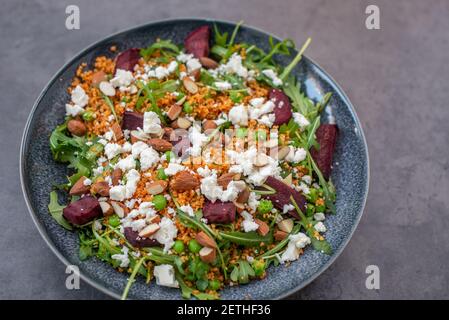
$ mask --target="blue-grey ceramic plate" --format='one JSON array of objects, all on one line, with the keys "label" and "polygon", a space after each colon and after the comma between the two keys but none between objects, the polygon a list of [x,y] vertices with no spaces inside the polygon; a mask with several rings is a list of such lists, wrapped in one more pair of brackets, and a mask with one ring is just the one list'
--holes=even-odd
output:
[{"label": "blue-grey ceramic plate", "polygon": [[[78,257],[78,238],[76,233],[67,231],[58,225],[50,216],[47,209],[49,195],[53,185],[65,182],[65,178],[68,173],[65,165],[54,162],[49,147],[49,137],[52,130],[64,120],[65,104],[69,97],[66,90],[69,85],[77,67],[83,62],[91,64],[97,55],[111,55],[108,49],[112,45],[117,45],[120,51],[132,47],[144,47],[158,39],[170,39],[176,43],[181,43],[188,32],[201,25],[216,23],[221,30],[232,32],[234,23],[196,19],[183,19],[157,22],[138,27],[113,35],[90,46],[78,54],[60,70],[47,85],[37,100],[28,119],[24,133],[21,149],[21,178],[24,195],[33,219],[39,231],[50,247],[63,263],[78,265],[84,280],[100,290],[114,297],[119,297],[127,281],[127,275],[119,273],[108,265],[94,258],[81,262]],[[326,221],[327,228],[326,237],[335,252],[330,256],[325,255],[308,248],[300,259],[288,266],[270,267],[266,279],[242,286],[226,288],[222,293],[223,299],[271,299],[282,298],[304,287],[319,275],[336,259],[350,239],[362,215],[368,190],[369,170],[368,152],[363,132],[353,106],[336,82],[315,63],[305,57],[293,72],[303,83],[304,89],[311,98],[320,100],[324,93],[332,92],[333,96],[330,103],[340,131],[334,162],[332,177],[337,189],[337,214],[328,217]],[[181,299],[179,290],[157,286],[153,283],[148,285],[140,278],[131,288],[128,298],[137,299]],[[253,28],[244,26],[240,29],[236,41],[243,41],[256,44],[267,49],[269,34]],[[281,63],[287,64],[290,59],[281,59]]]}]

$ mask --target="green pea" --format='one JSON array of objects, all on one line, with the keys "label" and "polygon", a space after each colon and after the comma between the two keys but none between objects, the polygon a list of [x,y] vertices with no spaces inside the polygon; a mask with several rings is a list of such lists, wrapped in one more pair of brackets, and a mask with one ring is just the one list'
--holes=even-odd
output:
[{"label": "green pea", "polygon": [[185,102],[183,105],[183,111],[188,114],[193,112],[193,108],[191,104],[189,102]]},{"label": "green pea", "polygon": [[114,216],[111,216],[108,220],[110,226],[115,227],[119,226],[120,224],[120,218],[116,215],[112,215]]},{"label": "green pea", "polygon": [[319,194],[318,195],[318,190],[314,188],[310,188],[310,192],[308,196],[309,196],[310,202],[315,203],[318,198]]},{"label": "green pea", "polygon": [[171,162],[171,160],[175,158],[175,153],[174,155],[173,151],[167,151],[166,150],[165,155],[167,162]]},{"label": "green pea", "polygon": [[87,111],[82,114],[82,118],[86,121],[91,121],[95,119],[95,113],[91,111]]},{"label": "green pea", "polygon": [[159,168],[161,169],[158,169],[157,174],[157,178],[160,180],[167,180],[168,178],[163,168]]},{"label": "green pea", "polygon": [[152,201],[155,209],[159,211],[164,209],[166,207],[167,203],[167,202],[166,198],[162,195],[155,195]]},{"label": "green pea", "polygon": [[216,290],[220,289],[221,285],[220,281],[216,279],[214,279],[209,281],[209,289],[212,290]]},{"label": "green pea", "polygon": [[236,137],[240,139],[242,139],[246,137],[247,133],[247,128],[246,128],[241,127],[237,129],[236,133]]},{"label": "green pea", "polygon": [[189,241],[188,246],[189,250],[193,253],[199,253],[202,247],[201,246],[195,239],[193,239]]},{"label": "green pea", "polygon": [[173,246],[173,250],[177,253],[181,253],[183,252],[185,248],[184,243],[180,240],[176,240]]}]

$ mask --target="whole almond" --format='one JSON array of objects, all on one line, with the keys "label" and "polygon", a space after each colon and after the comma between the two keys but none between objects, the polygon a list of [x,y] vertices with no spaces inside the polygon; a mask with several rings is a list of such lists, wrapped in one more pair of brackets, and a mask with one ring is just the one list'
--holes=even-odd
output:
[{"label": "whole almond", "polygon": [[185,76],[182,81],[183,83],[184,88],[190,93],[192,94],[196,94],[198,91],[198,87],[196,83],[189,77]]},{"label": "whole almond", "polygon": [[155,181],[149,184],[146,189],[150,194],[155,195],[162,193],[167,187],[168,186],[168,182],[163,180],[157,180],[159,181]]},{"label": "whole almond", "polygon": [[109,184],[105,181],[98,181],[94,183],[93,183],[91,187],[91,192],[94,194],[98,194],[101,196],[105,197],[109,196],[109,188],[110,190]]},{"label": "whole almond", "polygon": [[120,180],[122,179],[123,173],[121,169],[117,167],[117,168],[114,169],[112,173],[111,178],[112,183],[114,186],[118,185]]},{"label": "whole almond", "polygon": [[115,213],[116,214],[121,218],[123,218],[128,214],[129,210],[123,203],[114,201],[111,201],[111,205]]},{"label": "whole almond", "polygon": [[277,223],[278,229],[287,233],[289,233],[292,231],[293,227],[294,224],[292,219],[285,219]]},{"label": "whole almond", "polygon": [[170,142],[163,139],[157,138],[152,138],[154,139],[149,139],[147,142],[151,147],[157,151],[162,152],[170,151],[172,148],[173,147],[171,143]]},{"label": "whole almond", "polygon": [[210,58],[206,57],[200,57],[199,60],[202,66],[207,69],[216,69],[219,65],[216,61]]},{"label": "whole almond", "polygon": [[78,180],[71,188],[69,192],[70,195],[80,195],[88,193],[90,190],[90,185],[85,185],[84,182],[86,179],[86,177],[82,176],[82,177],[78,179]]},{"label": "whole almond", "polygon": [[104,216],[108,216],[112,215],[114,211],[112,207],[109,203],[105,201],[103,201],[99,202],[99,203]]},{"label": "whole almond", "polygon": [[217,128],[219,126],[214,122],[216,121],[211,120],[208,120],[204,121],[204,122],[202,126],[203,126],[203,131],[213,130]]},{"label": "whole almond", "polygon": [[174,120],[179,116],[182,110],[182,107],[180,105],[174,104],[170,107],[170,108],[167,113],[168,118],[173,121]]},{"label": "whole almond", "polygon": [[239,203],[243,204],[247,203],[248,200],[250,195],[250,190],[247,188],[246,188],[240,192],[236,200]]},{"label": "whole almond", "polygon": [[92,86],[97,87],[98,87],[100,83],[107,80],[107,74],[103,71],[98,71],[94,73],[93,72],[92,79]]},{"label": "whole almond", "polygon": [[217,184],[221,186],[224,189],[226,189],[229,183],[234,179],[235,173],[228,172],[221,175],[217,180]]},{"label": "whole almond", "polygon": [[187,119],[182,117],[180,118],[178,118],[176,122],[177,124],[177,128],[186,129],[187,129],[191,126],[192,122]]},{"label": "whole almond", "polygon": [[215,241],[203,231],[201,231],[196,234],[195,239],[199,244],[205,247],[216,248],[217,248],[217,245]]},{"label": "whole almond", "polygon": [[123,132],[120,125],[116,122],[111,126],[111,129],[114,135],[115,141],[119,141],[120,140],[124,137]]},{"label": "whole almond", "polygon": [[285,232],[280,230],[276,230],[273,235],[275,240],[277,241],[281,241],[287,238],[288,237],[288,233]]},{"label": "whole almond", "polygon": [[194,190],[198,188],[200,184],[198,180],[194,175],[187,171],[182,171],[175,174],[170,183],[171,190],[172,189],[176,191],[181,191]]},{"label": "whole almond", "polygon": [[68,121],[67,126],[68,131],[73,135],[78,136],[82,136],[86,134],[87,130],[87,128],[83,121],[75,119],[72,119]]},{"label": "whole almond", "polygon": [[190,72],[189,75],[194,78],[195,81],[199,81],[201,77],[201,69],[199,68],[197,69],[195,69]]},{"label": "whole almond", "polygon": [[282,160],[287,156],[290,151],[290,147],[289,146],[285,146],[278,149],[278,160]]},{"label": "whole almond", "polygon": [[253,220],[259,225],[259,229],[258,227],[257,231],[260,235],[264,236],[268,234],[270,230],[269,225],[265,222],[257,218]]},{"label": "whole almond", "polygon": [[206,263],[212,263],[215,261],[216,257],[216,250],[213,248],[208,247],[204,247],[199,251],[199,255],[201,260]]}]

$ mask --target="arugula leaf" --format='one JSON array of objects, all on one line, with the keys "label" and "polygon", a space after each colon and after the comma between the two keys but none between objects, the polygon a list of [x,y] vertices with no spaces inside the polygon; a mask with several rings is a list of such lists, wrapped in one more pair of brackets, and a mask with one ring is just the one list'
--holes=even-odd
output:
[{"label": "arugula leaf", "polygon": [[224,239],[237,244],[249,247],[260,246],[261,243],[264,243],[266,245],[272,243],[272,235],[270,234],[263,236],[259,235],[258,233],[253,231],[249,232],[243,232],[235,231],[233,232],[219,232],[220,236]]},{"label": "arugula leaf", "polygon": [[[159,50],[165,54],[170,55],[179,54],[180,52],[179,47],[171,42],[170,40],[159,40],[148,47],[140,50],[140,55],[144,58],[146,59],[156,51]],[[172,52],[168,52],[165,50],[168,50]]]},{"label": "arugula leaf", "polygon": [[310,240],[311,238],[311,243],[314,249],[320,252],[329,255],[333,253],[332,248],[329,243],[325,240],[320,240],[316,239],[313,235],[309,234]]},{"label": "arugula leaf", "polygon": [[293,69],[299,62],[301,59],[304,52],[310,43],[311,42],[311,38],[308,38],[298,53],[288,66],[284,69],[282,73],[279,77],[282,80],[286,79],[287,77]]},{"label": "arugula leaf", "polygon": [[109,107],[110,108],[115,120],[118,121],[118,120],[114,105],[110,98],[107,96],[103,94],[102,95],[102,96],[105,101]]},{"label": "arugula leaf", "polygon": [[228,34],[227,32],[224,32],[222,35],[218,29],[217,25],[214,22],[214,34],[215,44],[222,47],[226,46]]},{"label": "arugula leaf", "polygon": [[56,191],[52,191],[50,194],[50,202],[48,206],[48,209],[51,215],[55,220],[55,221],[63,227],[68,230],[73,230],[73,228],[67,221],[63,216],[63,209],[66,207],[61,205],[58,202],[58,196]]}]

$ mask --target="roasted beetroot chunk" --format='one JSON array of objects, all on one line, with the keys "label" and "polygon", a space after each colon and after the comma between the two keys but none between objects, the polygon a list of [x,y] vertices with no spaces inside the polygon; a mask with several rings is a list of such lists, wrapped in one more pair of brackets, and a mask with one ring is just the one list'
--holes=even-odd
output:
[{"label": "roasted beetroot chunk", "polygon": [[102,215],[102,211],[100,205],[98,201],[94,196],[86,195],[78,200],[69,204],[63,210],[63,215],[66,220],[75,225],[81,225],[85,224]]},{"label": "roasted beetroot chunk", "polygon": [[[284,182],[272,177],[268,177],[265,184],[276,190],[275,194],[264,196],[268,199],[271,200],[274,206],[275,207],[282,212],[284,205],[288,205],[292,203],[290,197],[292,196],[303,213],[305,209],[306,200],[303,195],[289,186],[284,183]],[[288,211],[289,215],[297,219],[301,219],[295,209]]]},{"label": "roasted beetroot chunk", "polygon": [[126,50],[122,52],[116,57],[115,67],[114,74],[117,69],[121,69],[129,71],[133,71],[135,66],[138,62],[140,58],[140,49],[136,48],[132,48]]},{"label": "roasted beetroot chunk", "polygon": [[202,26],[189,33],[184,42],[185,49],[187,53],[193,54],[196,58],[207,57],[209,54],[210,26]]},{"label": "roasted beetroot chunk", "polygon": [[271,89],[269,93],[269,99],[274,101],[275,106],[274,110],[275,118],[274,125],[280,125],[288,122],[292,116],[292,108],[288,96],[282,91],[278,89]]},{"label": "roasted beetroot chunk", "polygon": [[328,180],[331,174],[333,155],[335,147],[338,134],[338,129],[337,125],[333,124],[321,124],[316,133],[316,140],[320,146],[319,150],[312,148],[311,151],[311,155],[316,163],[321,172],[326,180]]},{"label": "roasted beetroot chunk", "polygon": [[124,229],[124,234],[129,243],[133,246],[137,248],[149,247],[160,246],[160,244],[157,240],[148,238],[143,238],[138,235],[138,232],[132,230],[132,228],[128,227]]},{"label": "roasted beetroot chunk", "polygon": [[125,129],[130,130],[136,130],[139,128],[143,129],[143,115],[139,113],[135,112],[125,111],[123,116],[122,125],[122,129],[125,130]]},{"label": "roasted beetroot chunk", "polygon": [[213,203],[211,201],[207,200],[204,205],[203,210],[203,215],[208,221],[208,223],[212,223],[227,224],[233,222],[235,219],[236,213],[236,209],[235,205],[231,202],[225,202],[217,201]]}]

